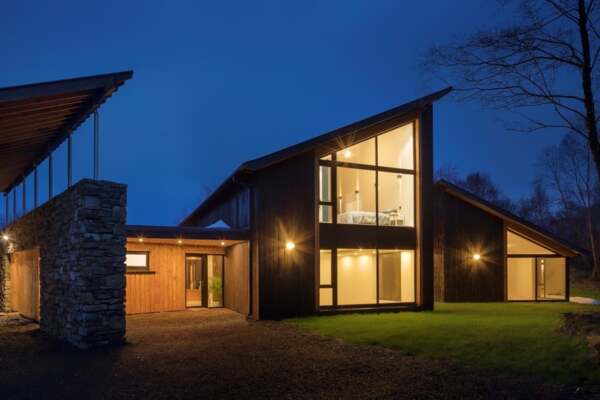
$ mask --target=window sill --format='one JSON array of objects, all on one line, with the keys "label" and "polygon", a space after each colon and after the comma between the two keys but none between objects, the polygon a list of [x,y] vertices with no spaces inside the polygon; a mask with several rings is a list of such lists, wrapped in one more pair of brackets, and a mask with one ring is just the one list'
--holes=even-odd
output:
[{"label": "window sill", "polygon": [[134,270],[126,270],[125,274],[128,275],[128,274],[137,275],[152,275],[157,273],[154,271],[142,270],[138,271]]}]

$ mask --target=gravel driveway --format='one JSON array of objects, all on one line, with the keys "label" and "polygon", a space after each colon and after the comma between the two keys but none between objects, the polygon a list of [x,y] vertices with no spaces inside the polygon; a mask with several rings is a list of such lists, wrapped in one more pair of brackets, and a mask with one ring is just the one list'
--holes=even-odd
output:
[{"label": "gravel driveway", "polygon": [[0,327],[0,399],[176,399],[227,398],[236,399],[259,398],[525,398],[533,397],[564,398],[569,394],[550,387],[520,382],[507,382],[481,376],[475,371],[466,371],[457,366],[403,355],[395,351],[376,347],[350,345],[297,330],[283,323],[267,322],[248,322],[238,314],[224,309],[213,309],[132,316],[128,318],[128,344],[121,347],[84,352],[61,345],[49,339],[33,324]]}]

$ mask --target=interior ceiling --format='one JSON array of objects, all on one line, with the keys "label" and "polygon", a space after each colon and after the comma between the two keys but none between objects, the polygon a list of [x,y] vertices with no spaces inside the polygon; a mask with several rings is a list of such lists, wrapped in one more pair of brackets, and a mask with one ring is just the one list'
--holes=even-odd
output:
[{"label": "interior ceiling", "polygon": [[55,149],[109,97],[121,85],[133,75],[131,71],[57,81],[32,84],[5,88],[0,88],[0,192],[5,192],[17,184],[26,176]]}]

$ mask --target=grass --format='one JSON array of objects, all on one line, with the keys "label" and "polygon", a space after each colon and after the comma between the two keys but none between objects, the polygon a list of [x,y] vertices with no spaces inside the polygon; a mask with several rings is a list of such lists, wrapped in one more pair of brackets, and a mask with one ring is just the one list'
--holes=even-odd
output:
[{"label": "grass", "polygon": [[563,312],[591,311],[594,307],[564,303],[480,303],[460,304],[438,303],[434,312],[409,312],[370,314],[349,314],[290,319],[287,323],[328,336],[337,337],[352,343],[384,346],[396,349],[406,354],[441,359],[449,359],[465,366],[487,371],[506,377],[519,378],[528,377],[561,384],[589,386],[598,391],[597,385],[600,381],[600,369],[592,359],[582,339],[560,335],[556,330],[560,325]]},{"label": "grass", "polygon": [[573,296],[585,297],[592,298],[598,300],[600,300],[600,288],[590,287],[581,287],[573,286],[570,291],[570,295]]}]

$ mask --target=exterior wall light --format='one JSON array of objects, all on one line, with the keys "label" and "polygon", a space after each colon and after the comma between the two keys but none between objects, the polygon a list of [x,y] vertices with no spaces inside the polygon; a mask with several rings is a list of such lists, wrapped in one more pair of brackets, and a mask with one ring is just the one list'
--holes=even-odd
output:
[{"label": "exterior wall light", "polygon": [[181,245],[183,242],[183,240],[182,239],[178,239],[177,242],[177,244]]},{"label": "exterior wall light", "polygon": [[481,259],[481,255],[478,253],[474,253],[472,257],[474,259],[472,260],[479,261]]},{"label": "exterior wall light", "polygon": [[221,243],[221,246],[225,246],[226,242],[225,244],[225,241],[221,241],[220,245]]},{"label": "exterior wall light", "polygon": [[7,234],[3,234],[2,237],[2,239],[6,242],[10,241],[9,240],[9,236]]},{"label": "exterior wall light", "polygon": [[289,240],[286,244],[286,249],[289,250],[294,250],[295,248],[295,243],[290,241]]},{"label": "exterior wall light", "polygon": [[138,241],[139,243],[143,243],[144,240],[143,237],[138,237]]}]

